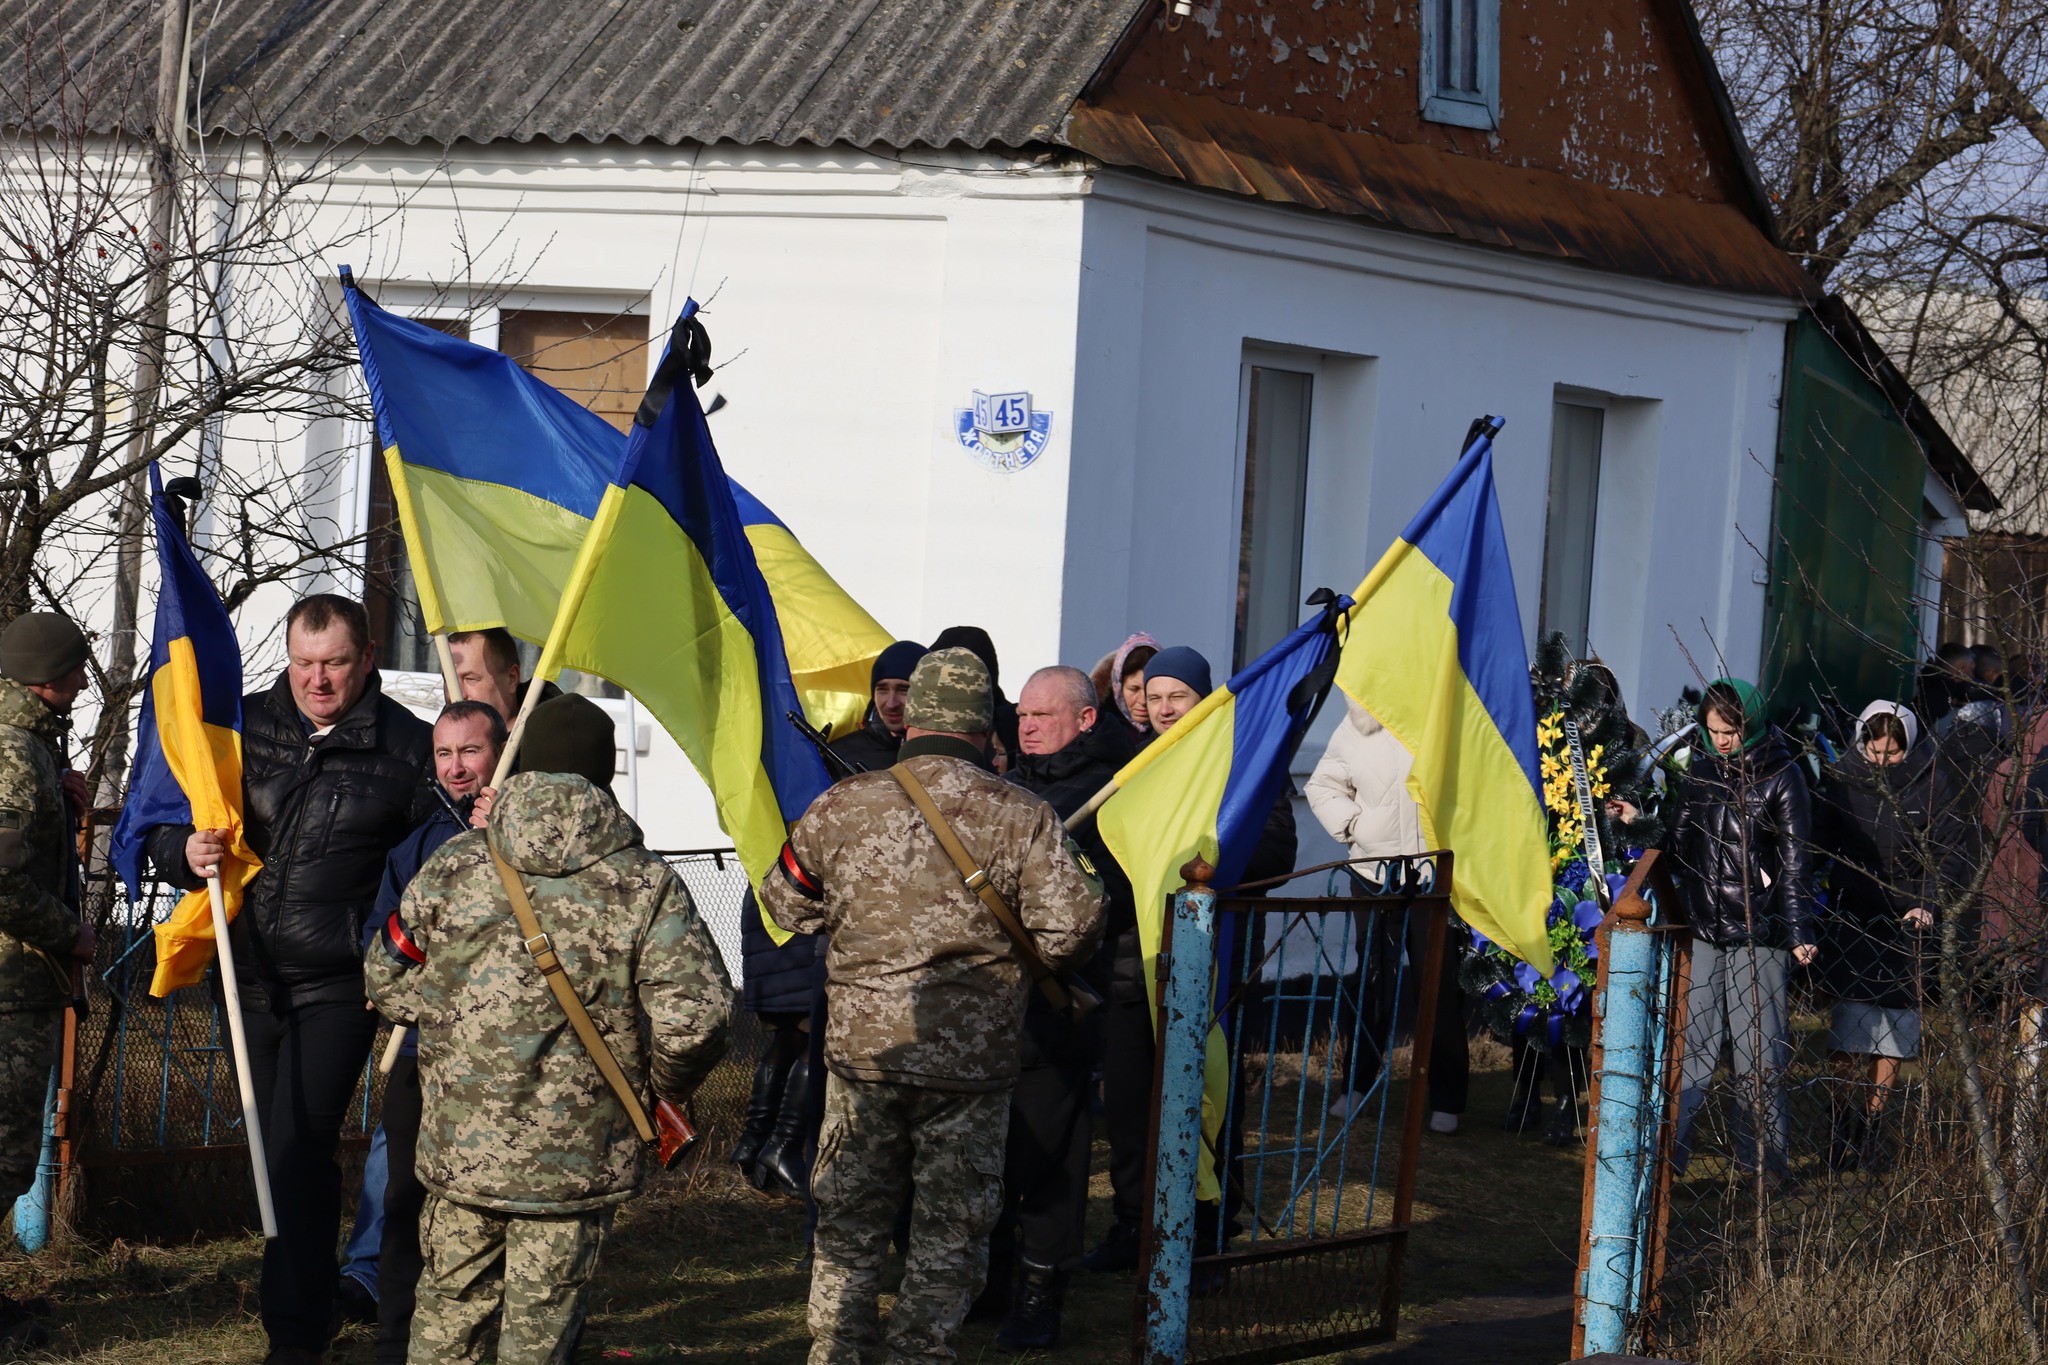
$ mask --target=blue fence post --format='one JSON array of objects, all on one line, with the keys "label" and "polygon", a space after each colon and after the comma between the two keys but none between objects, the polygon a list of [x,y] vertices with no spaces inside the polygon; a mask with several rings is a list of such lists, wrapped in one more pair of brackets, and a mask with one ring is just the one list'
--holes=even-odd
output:
[{"label": "blue fence post", "polygon": [[52,1065],[44,1108],[43,1136],[34,1182],[29,1191],[15,1199],[13,1211],[14,1238],[25,1252],[35,1253],[45,1248],[50,1238],[51,1212],[55,1198],[56,1176],[55,1126],[60,1066]]},{"label": "blue fence post", "polygon": [[1580,1288],[1584,1356],[1625,1352],[1638,1271],[1643,1219],[1649,1210],[1642,1196],[1646,1163],[1656,1159],[1656,1138],[1662,1110],[1655,1065],[1654,1004],[1658,991],[1657,937],[1648,928],[1649,905],[1638,895],[1625,892],[1617,901],[1601,962],[1602,983],[1595,1002],[1595,1025],[1603,1054],[1598,1069],[1599,1096],[1583,1282]]},{"label": "blue fence post", "polygon": [[1205,884],[1213,869],[1199,859],[1182,870],[1190,886],[1174,894],[1165,933],[1170,936],[1170,974],[1159,983],[1160,1023],[1158,1039],[1161,1073],[1146,1305],[1146,1360],[1152,1365],[1176,1365],[1185,1358],[1188,1331],[1206,1041],[1212,1013],[1212,983],[1216,926],[1215,893]]}]

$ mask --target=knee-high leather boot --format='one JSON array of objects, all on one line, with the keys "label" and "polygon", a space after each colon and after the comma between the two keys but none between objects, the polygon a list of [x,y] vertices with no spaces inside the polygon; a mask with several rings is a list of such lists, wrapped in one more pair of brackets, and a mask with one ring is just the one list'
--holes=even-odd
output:
[{"label": "knee-high leather boot", "polygon": [[808,1186],[809,1171],[804,1123],[810,1068],[808,1055],[799,1055],[789,1068],[774,1125],[762,1146],[753,1170],[753,1182],[758,1189],[780,1192],[797,1199],[804,1199]]}]

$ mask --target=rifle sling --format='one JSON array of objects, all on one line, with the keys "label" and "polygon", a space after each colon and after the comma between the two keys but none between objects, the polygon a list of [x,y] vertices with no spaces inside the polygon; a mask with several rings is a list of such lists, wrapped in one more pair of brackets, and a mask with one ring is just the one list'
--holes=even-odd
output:
[{"label": "rifle sling", "polygon": [[515,915],[525,950],[543,975],[577,1035],[645,1142],[655,1142],[657,1135],[645,1108],[570,982],[550,938],[540,924],[519,875],[501,856],[492,841],[488,841],[493,861]]},{"label": "rifle sling", "polygon": [[905,765],[899,762],[888,770],[909,796],[969,889],[977,895],[1020,950],[1027,970],[1048,1002],[1062,1012],[1069,1008],[1069,995],[1039,953],[1030,936],[932,801],[927,789]]}]

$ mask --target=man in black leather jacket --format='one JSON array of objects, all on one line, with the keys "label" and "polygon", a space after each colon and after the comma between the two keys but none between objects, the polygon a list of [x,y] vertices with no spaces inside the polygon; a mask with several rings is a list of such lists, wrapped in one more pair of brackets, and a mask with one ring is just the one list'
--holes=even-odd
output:
[{"label": "man in black leather jacket", "polygon": [[[1667,843],[1680,877],[1679,890],[1694,939],[1675,1161],[1682,1170],[1689,1156],[1691,1128],[1726,1043],[1739,1081],[1734,1126],[1737,1161],[1744,1167],[1784,1175],[1788,1120],[1782,1088],[1791,1053],[1786,1002],[1790,960],[1806,965],[1816,960],[1809,868],[1812,834],[1809,794],[1802,771],[1766,718],[1762,698],[1749,683],[1725,678],[1709,686],[1699,709],[1704,738],[1680,787]],[[1750,1119],[1759,1108],[1764,1120],[1761,1151]]]},{"label": "man in black leather jacket", "polygon": [[[367,1007],[360,948],[363,926],[377,896],[386,856],[433,808],[432,728],[381,692],[363,606],[326,593],[302,599],[286,617],[287,668],[271,687],[243,699],[244,809],[247,839],[265,864],[251,883],[231,931],[279,1232],[266,1246],[260,1300],[273,1365],[317,1361],[331,1339],[341,1187],[336,1154],[341,1126],[379,1023]],[[186,888],[202,886],[224,852],[224,831],[160,825],[148,835],[149,854],[163,881]]]}]

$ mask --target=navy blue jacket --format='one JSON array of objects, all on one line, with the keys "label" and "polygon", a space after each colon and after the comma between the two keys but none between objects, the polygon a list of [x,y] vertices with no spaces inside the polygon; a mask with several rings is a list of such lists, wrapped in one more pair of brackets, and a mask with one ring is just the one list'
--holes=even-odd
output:
[{"label": "navy blue jacket", "polygon": [[[390,918],[399,908],[405,889],[424,864],[440,846],[469,827],[466,816],[472,801],[465,799],[457,803],[463,818],[438,803],[430,815],[410,832],[388,855],[374,908],[365,926],[363,950],[369,952]],[[417,1055],[417,1029],[407,1029],[402,1055]]]}]

